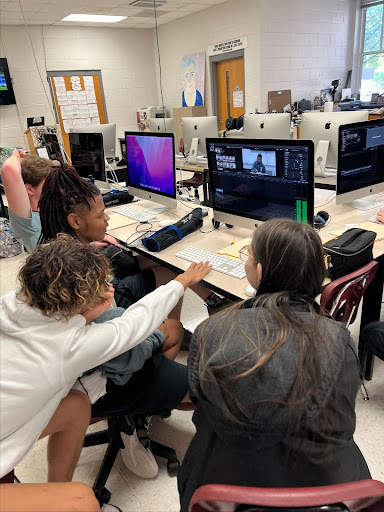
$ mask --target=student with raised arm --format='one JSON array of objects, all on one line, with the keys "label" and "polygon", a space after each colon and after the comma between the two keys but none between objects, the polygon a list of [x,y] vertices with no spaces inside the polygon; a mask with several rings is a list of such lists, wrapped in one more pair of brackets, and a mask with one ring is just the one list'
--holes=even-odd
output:
[{"label": "student with raised arm", "polygon": [[[40,436],[63,398],[73,389],[86,392],[92,403],[110,398],[110,383],[100,369],[86,376],[82,374],[140,344],[162,321],[183,295],[186,288],[204,278],[212,268],[205,264],[192,264],[186,272],[142,299],[128,309],[118,318],[98,324],[91,322],[110,308],[113,298],[113,287],[109,284],[110,270],[108,259],[97,247],[77,241],[67,235],[62,235],[52,242],[39,246],[27,259],[19,274],[20,288],[0,297],[1,333],[0,409],[0,476],[7,474],[26,454]],[[125,388],[124,405],[137,408],[154,407],[159,410],[176,408],[183,401],[188,402],[186,367],[166,358],[168,384],[162,384],[152,367],[165,357],[157,353],[156,363],[150,359]],[[157,387],[148,386],[149,379]],[[136,384],[141,380],[142,387]]]},{"label": "student with raised arm", "polygon": [[54,166],[52,161],[33,155],[25,155],[23,151],[19,150],[14,150],[11,157],[6,160],[1,169],[1,175],[9,210],[9,218],[14,236],[25,248],[30,253],[36,245],[40,235],[41,228],[40,219],[38,211],[38,204],[43,186],[46,178],[50,173]]},{"label": "student with raised arm", "polygon": [[178,477],[181,511],[186,512],[193,492],[200,486],[211,483],[263,487],[291,487],[322,486],[370,478],[368,467],[353,438],[356,421],[354,408],[356,395],[361,383],[359,364],[353,341],[344,325],[331,319],[314,301],[321,290],[325,275],[324,252],[320,238],[310,226],[286,219],[274,219],[266,222],[256,229],[251,244],[240,251],[249,283],[258,291],[255,297],[241,302],[210,317],[197,328],[192,338],[188,363],[190,397],[196,406],[193,418],[197,431],[184,458]]}]

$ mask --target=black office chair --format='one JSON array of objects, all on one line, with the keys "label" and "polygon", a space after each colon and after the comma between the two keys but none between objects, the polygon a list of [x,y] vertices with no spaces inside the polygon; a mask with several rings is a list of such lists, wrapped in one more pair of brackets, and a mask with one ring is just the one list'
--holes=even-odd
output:
[{"label": "black office chair", "polygon": [[[120,449],[124,449],[124,444],[121,437],[122,432],[132,435],[124,416],[134,417],[133,411],[117,411],[97,409],[93,407],[92,412],[91,425],[105,419],[108,421],[108,429],[99,432],[86,434],[83,447],[95,446],[103,444],[108,444],[103,460],[93,486],[94,492],[101,506],[105,503],[109,502],[111,494],[105,486]],[[153,454],[158,456],[167,460],[167,469],[169,476],[173,477],[177,475],[180,465],[175,450],[157,442],[151,441],[151,447]],[[169,411],[149,412],[150,416],[165,416],[169,415]]]}]

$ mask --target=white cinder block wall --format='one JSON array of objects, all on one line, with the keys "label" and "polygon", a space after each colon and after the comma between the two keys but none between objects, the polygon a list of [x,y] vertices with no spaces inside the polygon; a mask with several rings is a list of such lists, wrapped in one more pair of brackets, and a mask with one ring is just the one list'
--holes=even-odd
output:
[{"label": "white cinder block wall", "polygon": [[[173,107],[181,106],[181,60],[183,55],[203,51],[207,52],[208,45],[244,35],[248,35],[248,47],[244,53],[245,77],[245,104],[246,112],[252,112],[257,108],[262,111],[267,110],[267,92],[271,90],[292,89],[292,101],[309,98],[322,89],[328,87],[333,79],[341,78],[344,85],[347,72],[352,66],[355,15],[356,11],[356,0],[262,0],[229,0],[229,1],[159,27],[159,38],[163,76],[164,99],[166,106]],[[205,92],[209,115],[212,111],[210,80],[207,76]],[[208,71],[208,56],[206,70]]]},{"label": "white cinder block wall", "polygon": [[330,87],[332,80],[341,78],[341,87],[344,87],[348,70],[352,68],[356,7],[355,0],[275,0],[260,0],[261,39],[261,79],[260,86],[263,91],[261,105],[262,110],[267,109],[267,90],[292,89],[292,101],[313,98],[322,89]]},{"label": "white cinder block wall", "polygon": [[[245,51],[245,111],[267,110],[267,90],[292,89],[292,101],[308,98],[328,86],[333,79],[341,77],[344,86],[347,70],[352,68],[356,7],[359,0],[245,0],[231,0],[158,27],[162,67],[164,102],[170,108],[181,106],[181,60],[184,55],[203,51],[207,52],[208,45],[243,35],[248,35],[248,47]],[[24,26],[1,26],[0,55],[7,57],[18,106],[0,106],[0,146],[27,146],[22,132],[26,129],[26,118],[43,114],[48,122],[54,121],[50,104],[51,98],[45,79],[47,70],[78,70],[101,69],[109,122],[117,123],[117,137],[122,136],[125,129],[136,129],[136,110],[141,106],[161,104],[155,31],[148,29],[120,29],[114,28],[46,26],[28,26],[37,60],[36,64],[28,34]],[[205,97],[208,113],[212,113],[209,67],[207,57]]]},{"label": "white cinder block wall", "polygon": [[22,132],[26,129],[26,117],[44,115],[49,123],[54,120],[48,101],[51,102],[50,90],[45,94],[43,84],[46,84],[46,69],[52,71],[101,70],[107,111],[108,121],[117,124],[117,137],[123,137],[124,130],[136,129],[136,110],[140,107],[157,103],[157,96],[152,35],[152,30],[123,29],[90,27],[34,26],[29,27],[37,60],[37,67],[32,53],[30,40],[24,26],[3,26],[1,31],[4,48],[1,54],[7,57],[16,97],[17,106],[0,107],[0,146],[27,146]]}]

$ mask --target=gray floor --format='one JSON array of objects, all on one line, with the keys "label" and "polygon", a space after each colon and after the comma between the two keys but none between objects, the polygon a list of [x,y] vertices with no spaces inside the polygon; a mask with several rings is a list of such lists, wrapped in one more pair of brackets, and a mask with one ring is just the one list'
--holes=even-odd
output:
[{"label": "gray floor", "polygon": [[[119,454],[107,485],[112,494],[111,502],[119,506],[125,512],[147,511],[152,512],[171,512],[179,510],[176,479],[168,477],[165,464],[162,460],[159,460],[160,473],[156,478],[148,480],[140,479],[127,470]],[[366,402],[359,393],[356,401],[357,425],[355,438],[366,459],[373,477],[384,482],[384,363],[376,359],[373,380],[367,383],[370,400]],[[151,428],[151,435],[153,439],[164,442],[175,448],[179,457],[182,458],[194,433],[194,427],[191,421],[192,412],[174,411],[168,420],[154,419]],[[46,482],[46,440],[40,440],[16,469],[17,476],[24,482]],[[75,473],[75,480],[92,485],[101,462],[104,451],[103,447],[84,448]],[[206,309],[201,300],[188,290],[183,306],[182,319],[185,326],[192,330],[207,316]],[[25,256],[20,255],[6,260],[0,260],[0,295],[15,288],[17,271]],[[88,430],[93,431],[104,428],[103,421]],[[354,338],[359,329],[356,322],[351,329]],[[185,363],[187,354],[181,353],[178,360]]]}]

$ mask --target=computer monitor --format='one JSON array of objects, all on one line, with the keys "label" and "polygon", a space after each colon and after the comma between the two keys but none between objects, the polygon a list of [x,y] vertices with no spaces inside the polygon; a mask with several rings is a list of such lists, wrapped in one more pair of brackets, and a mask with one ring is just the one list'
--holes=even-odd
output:
[{"label": "computer monitor", "polygon": [[253,138],[258,139],[262,138],[273,139],[290,139],[291,119],[291,115],[288,113],[271,113],[269,114],[248,114],[244,115],[243,131],[244,137],[248,139]]},{"label": "computer monitor", "polygon": [[72,164],[80,176],[84,178],[91,176],[96,180],[106,182],[105,161],[103,147],[103,134],[87,133],[69,133],[69,138]]},{"label": "computer monitor", "polygon": [[351,203],[352,207],[364,210],[380,206],[381,205],[366,196],[384,192],[384,119],[368,121],[339,126],[339,141],[336,204]]},{"label": "computer monitor", "polygon": [[314,188],[314,150],[312,141],[267,139],[237,139],[217,138],[207,140],[207,147],[209,174],[210,199],[216,221],[253,230],[258,223],[273,218],[290,218],[302,223],[313,223]]},{"label": "computer monitor", "polygon": [[173,118],[153,118],[149,119],[149,127],[151,132],[159,133],[174,133],[175,131],[174,126],[174,122]]},{"label": "computer monitor", "polygon": [[351,123],[366,121],[368,120],[368,112],[364,111],[352,112],[315,112],[303,113],[301,117],[300,139],[313,140],[316,151],[321,140],[329,141],[329,147],[325,167],[336,169],[337,163],[338,141],[339,126]]},{"label": "computer monitor", "polygon": [[62,148],[59,142],[56,134],[52,133],[43,133],[41,136],[43,140],[43,145],[46,149],[49,157],[52,160],[56,160],[66,162],[66,159]]},{"label": "computer monitor", "polygon": [[196,164],[197,157],[207,157],[206,146],[206,138],[213,138],[218,136],[217,116],[206,116],[204,117],[185,117],[181,118],[182,129],[184,145],[184,152],[188,157],[188,163]]},{"label": "computer monitor", "polygon": [[105,158],[110,159],[108,158],[115,159],[116,133],[116,124],[111,123],[109,124],[92,125],[81,127],[71,128],[69,133],[101,133],[103,136],[104,148],[104,152]]},{"label": "computer monitor", "polygon": [[162,205],[168,208],[176,208],[175,152],[174,135],[173,133],[129,132],[125,132],[127,156],[127,164],[128,176],[127,183],[130,193],[140,198],[149,200]]}]

